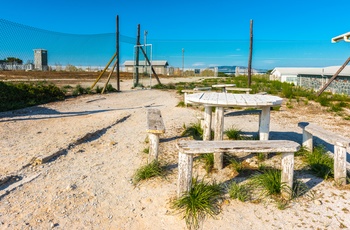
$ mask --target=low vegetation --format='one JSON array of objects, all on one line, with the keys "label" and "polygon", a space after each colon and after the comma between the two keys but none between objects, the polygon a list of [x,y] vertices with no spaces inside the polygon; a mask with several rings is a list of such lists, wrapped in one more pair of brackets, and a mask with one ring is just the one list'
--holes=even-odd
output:
[{"label": "low vegetation", "polygon": [[223,195],[223,190],[221,185],[214,183],[205,183],[202,179],[201,181],[196,178],[192,178],[192,186],[190,190],[182,195],[181,197],[172,201],[172,208],[182,214],[183,219],[185,219],[186,224],[189,229],[198,229],[202,221],[203,221],[208,217],[213,217],[220,212],[220,201]]},{"label": "low vegetation", "polygon": [[145,180],[154,177],[159,177],[157,176],[163,177],[165,173],[164,167],[162,167],[159,161],[155,160],[150,163],[141,167],[138,169],[137,170],[134,175],[133,182],[136,184],[143,180]]},{"label": "low vegetation", "polygon": [[0,108],[0,112],[18,109],[36,105],[60,100],[64,100],[65,96],[64,92],[60,89],[54,85],[44,82],[33,83],[29,84],[21,83],[16,84],[10,83],[0,82],[0,102],[1,100]]}]

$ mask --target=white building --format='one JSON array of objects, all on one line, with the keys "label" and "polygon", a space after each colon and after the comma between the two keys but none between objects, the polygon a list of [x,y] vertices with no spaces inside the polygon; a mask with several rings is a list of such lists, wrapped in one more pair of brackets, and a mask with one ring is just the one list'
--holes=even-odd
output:
[{"label": "white building", "polygon": [[[151,64],[154,70],[157,74],[161,74],[166,75],[168,74],[168,67],[169,65],[167,61],[163,61],[162,60],[158,61],[151,61]],[[133,73],[135,70],[136,65],[135,61],[126,61],[124,62],[125,72],[128,72]],[[145,64],[147,63],[144,61],[139,61],[138,68],[139,73],[150,73],[150,66]]]}]

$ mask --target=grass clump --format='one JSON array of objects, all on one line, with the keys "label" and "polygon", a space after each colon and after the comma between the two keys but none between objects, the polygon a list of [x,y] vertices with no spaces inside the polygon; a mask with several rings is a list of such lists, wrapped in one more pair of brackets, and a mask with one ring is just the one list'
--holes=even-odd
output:
[{"label": "grass clump", "polygon": [[262,190],[262,195],[266,196],[275,195],[280,195],[282,191],[286,185],[282,183],[281,182],[281,171],[276,169],[266,169],[261,173],[257,174],[253,176],[251,181],[254,186]]},{"label": "grass clump", "polygon": [[185,129],[181,135],[182,136],[192,136],[193,139],[198,140],[202,140],[203,138],[203,130],[200,123],[193,123],[188,127],[186,127],[185,123],[183,127]]},{"label": "grass clump", "polygon": [[246,200],[250,199],[250,186],[246,184],[239,184],[235,182],[232,182],[229,187],[228,190],[229,196],[233,199],[237,199],[243,202],[248,201]]},{"label": "grass clump", "polygon": [[240,129],[233,127],[225,131],[226,136],[231,140],[241,140],[243,139],[241,135],[242,135],[242,131]]},{"label": "grass clump", "polygon": [[305,161],[308,165],[313,173],[315,173],[315,175],[324,179],[333,178],[334,176],[334,161],[332,157],[327,154],[326,149],[322,146],[316,146],[313,151],[314,152],[308,152],[305,156]]},{"label": "grass clump", "polygon": [[223,190],[222,187],[214,182],[211,184],[203,182],[198,180],[198,178],[193,178],[192,185],[190,191],[184,193],[181,197],[177,199],[172,202],[172,208],[178,211],[183,214],[183,219],[185,219],[186,224],[189,229],[198,229],[200,225],[208,216],[213,217],[220,212],[220,207],[219,202],[223,194]]},{"label": "grass clump", "polygon": [[206,171],[207,174],[211,173],[214,167],[214,154],[212,153],[206,153],[208,154],[203,154],[198,157],[198,161],[199,160],[204,163],[204,167]]},{"label": "grass clump", "polygon": [[134,176],[134,180],[133,180],[135,184],[139,183],[140,181],[148,179],[154,177],[160,176],[164,176],[164,170],[159,161],[155,160],[151,162],[151,163],[141,167],[142,168],[137,169],[137,170]]}]

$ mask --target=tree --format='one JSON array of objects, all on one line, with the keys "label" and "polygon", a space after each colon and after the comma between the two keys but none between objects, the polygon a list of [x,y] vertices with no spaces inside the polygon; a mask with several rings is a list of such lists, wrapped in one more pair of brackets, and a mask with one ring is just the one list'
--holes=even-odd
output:
[{"label": "tree", "polygon": [[23,64],[23,60],[20,59],[15,57],[8,57],[5,59],[3,60],[7,63],[18,64]]}]

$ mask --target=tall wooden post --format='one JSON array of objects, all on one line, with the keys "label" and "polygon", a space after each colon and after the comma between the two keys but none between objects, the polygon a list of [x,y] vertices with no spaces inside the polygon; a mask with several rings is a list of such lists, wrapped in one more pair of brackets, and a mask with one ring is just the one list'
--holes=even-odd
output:
[{"label": "tall wooden post", "polygon": [[249,52],[248,69],[248,87],[252,86],[251,85],[251,73],[252,59],[253,43],[253,20],[250,20],[250,47]]},{"label": "tall wooden post", "polygon": [[136,58],[135,61],[135,67],[134,65],[135,71],[135,82],[134,86],[137,86],[139,83],[139,52],[140,36],[140,24],[138,24],[137,31],[136,49],[135,58]]},{"label": "tall wooden post", "polygon": [[116,60],[116,69],[117,85],[117,91],[120,91],[120,78],[119,67],[120,69],[119,63],[119,59],[120,61],[119,56],[119,17],[117,14],[116,21],[116,55],[117,53]]}]

